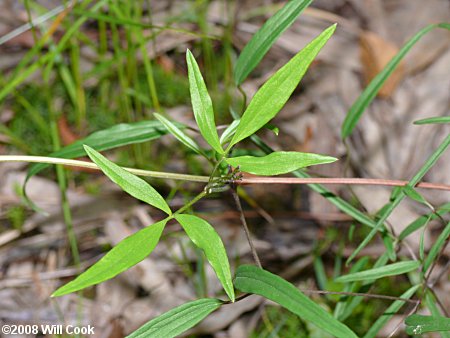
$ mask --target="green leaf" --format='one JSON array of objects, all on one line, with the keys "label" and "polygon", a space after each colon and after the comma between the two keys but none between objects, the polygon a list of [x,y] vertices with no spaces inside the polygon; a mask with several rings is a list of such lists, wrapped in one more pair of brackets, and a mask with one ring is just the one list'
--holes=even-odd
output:
[{"label": "green leaf", "polygon": [[220,141],[221,145],[223,145],[227,143],[232,137],[236,131],[237,128],[240,122],[240,120],[234,120],[224,131],[220,137]]},{"label": "green leaf", "polygon": [[441,117],[435,117],[427,118],[419,120],[412,122],[416,125],[433,124],[443,124],[450,123],[450,116],[445,116]]},{"label": "green leaf", "polygon": [[325,331],[339,338],[345,338],[358,337],[355,333],[345,325],[337,320],[329,313],[302,293],[292,284],[278,276],[255,266],[243,265],[238,268],[236,272],[235,284],[236,288],[243,292],[254,293],[262,296],[279,304],[290,311],[294,313],[304,320],[310,322]]},{"label": "green leaf", "polygon": [[158,338],[170,338],[178,336],[194,326],[222,305],[221,301],[217,299],[213,299],[205,298],[186,303],[171,310],[151,320],[129,335],[127,338],[149,338],[153,337]]},{"label": "green leaf", "polygon": [[57,297],[83,289],[90,286],[95,285],[112,278],[135,265],[147,257],[153,250],[156,246],[159,240],[163,230],[168,220],[166,219],[142,229],[121,241],[96,263],[74,280],[56,290],[51,297]]},{"label": "green leaf", "polygon": [[170,133],[182,143],[189,148],[195,152],[205,157],[207,157],[207,156],[196,143],[195,141],[188,136],[172,122],[159,114],[155,113],[153,115],[163,124]]},{"label": "green leaf", "polygon": [[235,167],[239,166],[241,171],[251,173],[257,175],[269,176],[283,174],[302,168],[313,165],[335,162],[337,159],[333,157],[310,153],[294,152],[281,152],[274,152],[266,156],[261,157],[247,156],[243,156],[225,159],[227,163]]},{"label": "green leaf", "polygon": [[149,184],[142,179],[134,175],[107,159],[102,155],[90,147],[85,145],[86,152],[93,162],[98,165],[103,172],[115,183],[121,187],[126,192],[132,196],[157,208],[171,215],[172,213],[168,205],[161,195]]},{"label": "green leaf", "polygon": [[407,185],[403,187],[403,188],[405,195],[417,202],[423,204],[427,206],[432,210],[434,210],[434,207],[418,192],[412,187],[408,185]]},{"label": "green leaf", "polygon": [[[345,321],[346,319],[350,317],[355,310],[365,299],[364,297],[349,297],[341,310],[341,312],[337,318],[341,321]],[[366,293],[370,290],[375,280],[367,280],[363,282],[356,282],[348,283],[344,285],[344,291],[351,286],[351,292],[355,292]],[[377,259],[373,266],[373,268],[384,266],[388,262],[389,258],[387,253],[385,252]],[[360,265],[358,268],[358,263],[357,261],[351,269],[350,272],[355,272],[359,271],[364,267]],[[368,256],[366,256],[361,259],[366,258]]]},{"label": "green leaf", "polygon": [[435,212],[430,213],[426,215],[423,215],[418,218],[409,224],[400,234],[398,238],[401,241],[420,228],[428,223],[430,219],[435,219],[439,217],[441,217],[447,213],[450,212],[450,203],[446,203],[438,208]]},{"label": "green leaf", "polygon": [[437,239],[431,248],[426,258],[424,263],[423,270],[424,272],[428,270],[433,263],[436,258],[448,239],[450,235],[450,221],[445,227],[438,237]]},{"label": "green leaf", "polygon": [[[436,303],[437,303],[436,299],[430,290],[428,289],[426,292],[425,297],[425,301],[426,305],[430,311],[432,316],[442,316],[442,315],[439,310]],[[442,331],[441,330],[440,335],[443,338],[450,338],[450,331]]]},{"label": "green leaf", "polygon": [[[400,300],[396,300],[387,308],[381,316],[379,316],[377,320],[371,326],[368,332],[364,336],[363,338],[375,338],[380,330],[384,327],[389,320],[396,314],[405,303],[405,301]],[[402,294],[399,298],[409,299],[412,297],[420,286],[421,285],[415,285]]]},{"label": "green leaf", "polygon": [[444,331],[450,331],[450,319],[442,316],[427,316],[415,314],[407,317],[405,321],[406,326],[406,333],[410,335],[418,335],[429,332]]},{"label": "green leaf", "polygon": [[391,264],[376,268],[371,269],[342,276],[335,279],[336,282],[344,283],[349,282],[370,280],[377,279],[389,276],[399,275],[418,269],[421,264],[419,261],[405,261]]},{"label": "green leaf", "polygon": [[426,27],[420,31],[405,44],[402,48],[389,62],[385,67],[370,83],[360,96],[359,96],[350,109],[343,123],[341,133],[343,139],[349,136],[352,132],[361,116],[368,106],[374,99],[384,83],[396,68],[404,57],[409,51],[422,37],[435,28],[442,28],[450,30],[450,24],[440,23],[442,24],[433,24]]},{"label": "green leaf", "polygon": [[[343,322],[352,312],[353,308],[349,309],[352,304],[352,300],[358,299],[358,297],[341,297],[335,307],[334,312],[334,317]],[[362,270],[367,264],[369,260],[367,256],[363,257],[359,260],[351,267],[350,272],[357,272]],[[342,291],[347,292],[358,292],[359,283],[347,283],[344,287]]]},{"label": "green leaf", "polygon": [[259,63],[280,35],[295,21],[302,11],[310,5],[313,0],[294,0],[289,2],[269,19],[265,23],[255,34],[242,51],[239,56],[234,68],[234,77],[236,85],[240,85]]},{"label": "green leaf", "polygon": [[188,68],[188,74],[190,87],[191,99],[195,119],[202,135],[209,145],[216,151],[222,155],[224,152],[220,143],[216,128],[212,102],[208,92],[200,70],[196,61],[190,50],[187,50],[186,57]]},{"label": "green leaf", "polygon": [[328,28],[296,55],[286,64],[281,68],[257,91],[243,115],[235,134],[230,143],[228,150],[234,145],[240,141],[251,135],[261,128],[277,114],[285,104],[295,89],[306,72],[309,66],[336,29],[336,24]]},{"label": "green leaf", "polygon": [[[77,141],[49,155],[51,157],[56,157],[72,159],[78,157],[85,156],[85,151],[82,145],[87,145],[100,151],[111,149],[126,145],[140,143],[156,139],[168,133],[162,122],[153,120],[127,124],[119,124],[109,128],[95,132],[83,139]],[[27,179],[49,166],[48,164],[38,164],[30,167]],[[185,126],[179,123],[175,125],[179,128],[184,128]]]},{"label": "green leaf", "polygon": [[194,215],[178,214],[175,217],[195,245],[204,251],[206,257],[216,273],[217,276],[229,298],[234,302],[235,298],[229,263],[225,248],[220,237],[212,226],[204,220]]}]

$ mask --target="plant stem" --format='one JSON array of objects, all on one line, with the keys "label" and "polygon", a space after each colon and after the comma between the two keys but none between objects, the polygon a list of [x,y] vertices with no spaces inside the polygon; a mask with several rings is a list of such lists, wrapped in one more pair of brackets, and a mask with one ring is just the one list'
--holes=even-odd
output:
[{"label": "plant stem", "polygon": [[[397,186],[401,187],[406,185],[410,182],[404,180],[374,179],[368,178],[301,178],[279,177],[269,177],[253,176],[243,178],[234,182],[238,185],[259,184],[331,184],[354,185],[392,186]],[[0,162],[25,162],[36,163],[59,164],[76,167],[82,167],[96,170],[100,170],[95,164],[91,162],[67,159],[39,156],[5,155],[0,155]],[[164,172],[150,171],[132,168],[124,168],[132,173],[140,176],[144,176],[156,178],[180,180],[186,181],[208,183],[211,177],[205,176],[183,174]],[[418,188],[450,191],[450,185],[437,183],[419,182],[414,186]]]},{"label": "plant stem", "polygon": [[235,187],[232,187],[231,191],[240,215],[240,219],[243,226],[246,237],[248,242],[250,246],[251,251],[256,264],[259,268],[262,268],[262,266],[256,250],[253,243],[247,224],[242,207],[239,197],[235,189]]},{"label": "plant stem", "polygon": [[183,213],[183,212],[189,208],[198,201],[202,198],[208,194],[206,190],[203,190],[203,191],[186,204],[175,212],[169,218],[169,219],[173,219],[175,216],[175,215]]},{"label": "plant stem", "polygon": [[[38,163],[57,164],[61,164],[67,166],[80,167],[92,169],[97,170],[101,170],[95,163],[84,161],[50,157],[36,156],[7,155],[0,155],[0,162],[23,162]],[[156,178],[180,180],[186,181],[207,183],[209,181],[209,177],[205,176],[201,176],[193,175],[172,173],[164,172],[150,171],[131,168],[123,168],[136,175]]]},{"label": "plant stem", "polygon": [[[254,176],[250,177],[245,177],[235,183],[239,185],[254,184],[331,184],[354,185],[368,185],[391,186],[397,186],[399,187],[406,186],[410,181],[402,180],[376,179],[366,178],[302,178],[280,177],[265,177]],[[420,188],[442,190],[450,191],[450,185],[436,183],[420,182],[414,186]]]}]

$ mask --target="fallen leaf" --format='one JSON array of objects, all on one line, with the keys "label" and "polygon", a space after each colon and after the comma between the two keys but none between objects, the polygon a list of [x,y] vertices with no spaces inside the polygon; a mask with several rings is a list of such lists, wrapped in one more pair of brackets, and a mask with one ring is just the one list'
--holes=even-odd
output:
[{"label": "fallen leaf", "polygon": [[[398,52],[398,47],[391,42],[386,40],[377,34],[369,31],[362,31],[360,34],[360,54],[366,85],[375,77]],[[379,92],[378,95],[383,98],[387,98],[391,96],[404,76],[405,72],[404,62],[402,62],[387,80]]]}]

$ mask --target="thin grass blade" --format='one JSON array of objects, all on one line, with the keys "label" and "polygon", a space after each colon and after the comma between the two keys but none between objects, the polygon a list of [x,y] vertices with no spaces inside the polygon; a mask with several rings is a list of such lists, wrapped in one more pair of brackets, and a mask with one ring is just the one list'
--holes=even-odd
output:
[{"label": "thin grass blade", "polygon": [[350,135],[358,122],[363,113],[371,102],[372,102],[387,79],[392,73],[412,47],[425,35],[432,30],[436,28],[442,28],[450,30],[450,24],[444,23],[439,24],[432,24],[424,28],[411,38],[391,60],[379,74],[374,78],[363,92],[354,103],[350,109],[343,123],[341,133],[343,140]]},{"label": "thin grass blade", "polygon": [[412,122],[416,125],[433,124],[445,124],[450,123],[450,116],[445,116],[441,117],[435,117],[427,118],[419,120]]},{"label": "thin grass blade", "polygon": [[419,268],[422,262],[416,261],[404,261],[401,262],[390,264],[380,267],[341,276],[335,279],[336,282],[344,283],[351,282],[359,281],[374,280],[385,277],[389,276],[393,276],[403,274],[415,270]]},{"label": "thin grass blade", "polygon": [[426,258],[424,263],[423,270],[425,272],[428,270],[435,260],[441,250],[444,246],[450,235],[450,221],[445,227],[438,237],[437,239],[431,248]]},{"label": "thin grass blade", "polygon": [[260,62],[274,43],[283,32],[292,25],[303,10],[311,4],[312,0],[294,0],[289,2],[269,19],[265,23],[254,35],[244,48],[240,54],[234,68],[234,77],[236,85],[240,85]]}]

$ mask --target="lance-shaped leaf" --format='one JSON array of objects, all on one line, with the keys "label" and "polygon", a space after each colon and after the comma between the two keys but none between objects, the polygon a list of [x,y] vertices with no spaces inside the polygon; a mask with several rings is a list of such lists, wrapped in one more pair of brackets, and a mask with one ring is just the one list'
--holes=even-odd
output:
[{"label": "lance-shaped leaf", "polygon": [[232,136],[233,136],[240,122],[240,120],[233,120],[233,121],[223,132],[220,137],[220,143],[223,145],[230,141]]},{"label": "lance-shaped leaf", "polygon": [[206,298],[190,302],[177,307],[155,318],[148,322],[128,336],[126,338],[138,338],[159,337],[170,338],[175,337],[186,331],[194,326],[215,310],[219,308],[222,304],[221,300]]},{"label": "lance-shaped leaf", "polygon": [[427,316],[414,314],[406,318],[405,323],[407,325],[406,329],[406,333],[410,335],[420,335],[427,332],[446,331],[450,331],[450,319],[442,316]]},{"label": "lance-shaped leaf", "polygon": [[74,280],[63,286],[53,293],[52,297],[60,296],[80,290],[90,286],[95,285],[112,278],[135,265],[147,257],[153,250],[156,246],[168,219],[166,219],[142,229],[121,241],[96,263]]},{"label": "lance-shaped leaf", "polygon": [[339,338],[356,338],[357,336],[349,327],[340,322],[324,309],[306,296],[293,285],[280,277],[255,266],[243,265],[236,270],[235,287],[241,291],[260,295],[277,303],[294,313],[304,320],[310,322],[325,331]]},{"label": "lance-shaped leaf", "polygon": [[101,170],[115,183],[121,187],[126,192],[132,196],[157,208],[171,215],[172,213],[168,205],[161,195],[149,184],[142,179],[134,175],[107,159],[102,155],[90,147],[85,145],[86,152],[93,162],[98,165]]},{"label": "lance-shaped leaf", "polygon": [[361,116],[368,106],[374,99],[381,88],[389,76],[390,76],[413,46],[425,35],[432,30],[436,28],[442,28],[450,30],[450,24],[446,23],[442,23],[440,24],[431,24],[421,30],[406,43],[398,53],[394,56],[380,73],[376,76],[373,79],[367,87],[354,103],[350,109],[343,123],[341,133],[343,139],[350,135],[357,124]]},{"label": "lance-shaped leaf", "polygon": [[220,143],[216,127],[212,102],[208,92],[203,78],[197,63],[191,52],[187,50],[186,58],[188,67],[188,73],[192,106],[195,118],[196,121],[202,135],[209,145],[216,151],[221,154],[224,152],[220,144]]},{"label": "lance-shaped leaf", "polygon": [[225,248],[220,237],[212,226],[204,220],[194,215],[180,214],[175,216],[176,219],[181,225],[187,234],[196,246],[203,250],[206,257],[216,273],[217,276],[229,298],[234,302],[235,298],[229,263]]},{"label": "lance-shaped leaf", "polygon": [[444,228],[431,248],[425,260],[423,268],[423,271],[426,272],[432,265],[436,258],[438,256],[445,244],[448,240],[450,236],[450,221]]},{"label": "lance-shaped leaf", "polygon": [[[85,152],[83,145],[87,145],[99,151],[111,149],[127,145],[139,143],[157,139],[168,132],[161,122],[154,120],[126,124],[121,124],[115,125],[109,128],[97,131],[84,138],[73,143],[49,155],[50,157],[73,158],[84,156]],[[50,165],[47,164],[38,164],[31,166],[27,176],[33,176]],[[186,127],[179,123],[174,124],[180,129],[184,129]]]},{"label": "lance-shaped leaf", "polygon": [[244,81],[251,72],[259,63],[277,39],[297,18],[303,10],[311,4],[312,0],[294,0],[289,2],[269,19],[265,23],[254,35],[241,52],[234,68],[234,76],[235,82],[238,86]]},{"label": "lance-shaped leaf", "polygon": [[[83,145],[87,145],[101,151],[120,147],[126,145],[140,143],[156,139],[166,134],[168,130],[158,121],[153,120],[151,121],[144,121],[127,124],[119,124],[103,130],[97,131],[84,138],[73,143],[49,155],[51,157],[57,157],[70,159],[86,155]],[[44,164],[40,163],[31,166],[29,170],[25,181],[22,188],[25,197],[28,203],[33,204],[28,198],[26,192],[26,185],[30,178],[49,166],[49,164]],[[181,129],[186,127],[178,122],[176,126]]]},{"label": "lance-shaped leaf", "polygon": [[169,120],[159,114],[155,113],[154,114],[154,115],[166,128],[170,133],[182,143],[189,148],[195,152],[205,157],[207,157],[207,156],[201,149],[193,139],[192,139],[187,135],[173,123]]},{"label": "lance-shaped leaf", "polygon": [[285,104],[295,89],[306,72],[309,66],[335,30],[336,24],[325,30],[272,76],[258,91],[254,96],[242,117],[235,134],[230,143],[229,148],[254,133],[261,128],[277,114]]},{"label": "lance-shaped leaf", "polygon": [[337,160],[336,158],[317,154],[296,152],[274,152],[268,155],[260,157],[248,156],[243,156],[225,159],[227,163],[235,167],[239,166],[241,171],[251,173],[257,175],[269,176],[287,173],[308,166],[333,162]]},{"label": "lance-shaped leaf", "polygon": [[419,261],[404,261],[402,262],[394,263],[380,267],[367,270],[359,272],[349,274],[336,278],[334,281],[344,283],[349,282],[369,280],[377,279],[389,276],[399,275],[418,269],[421,264]]}]

